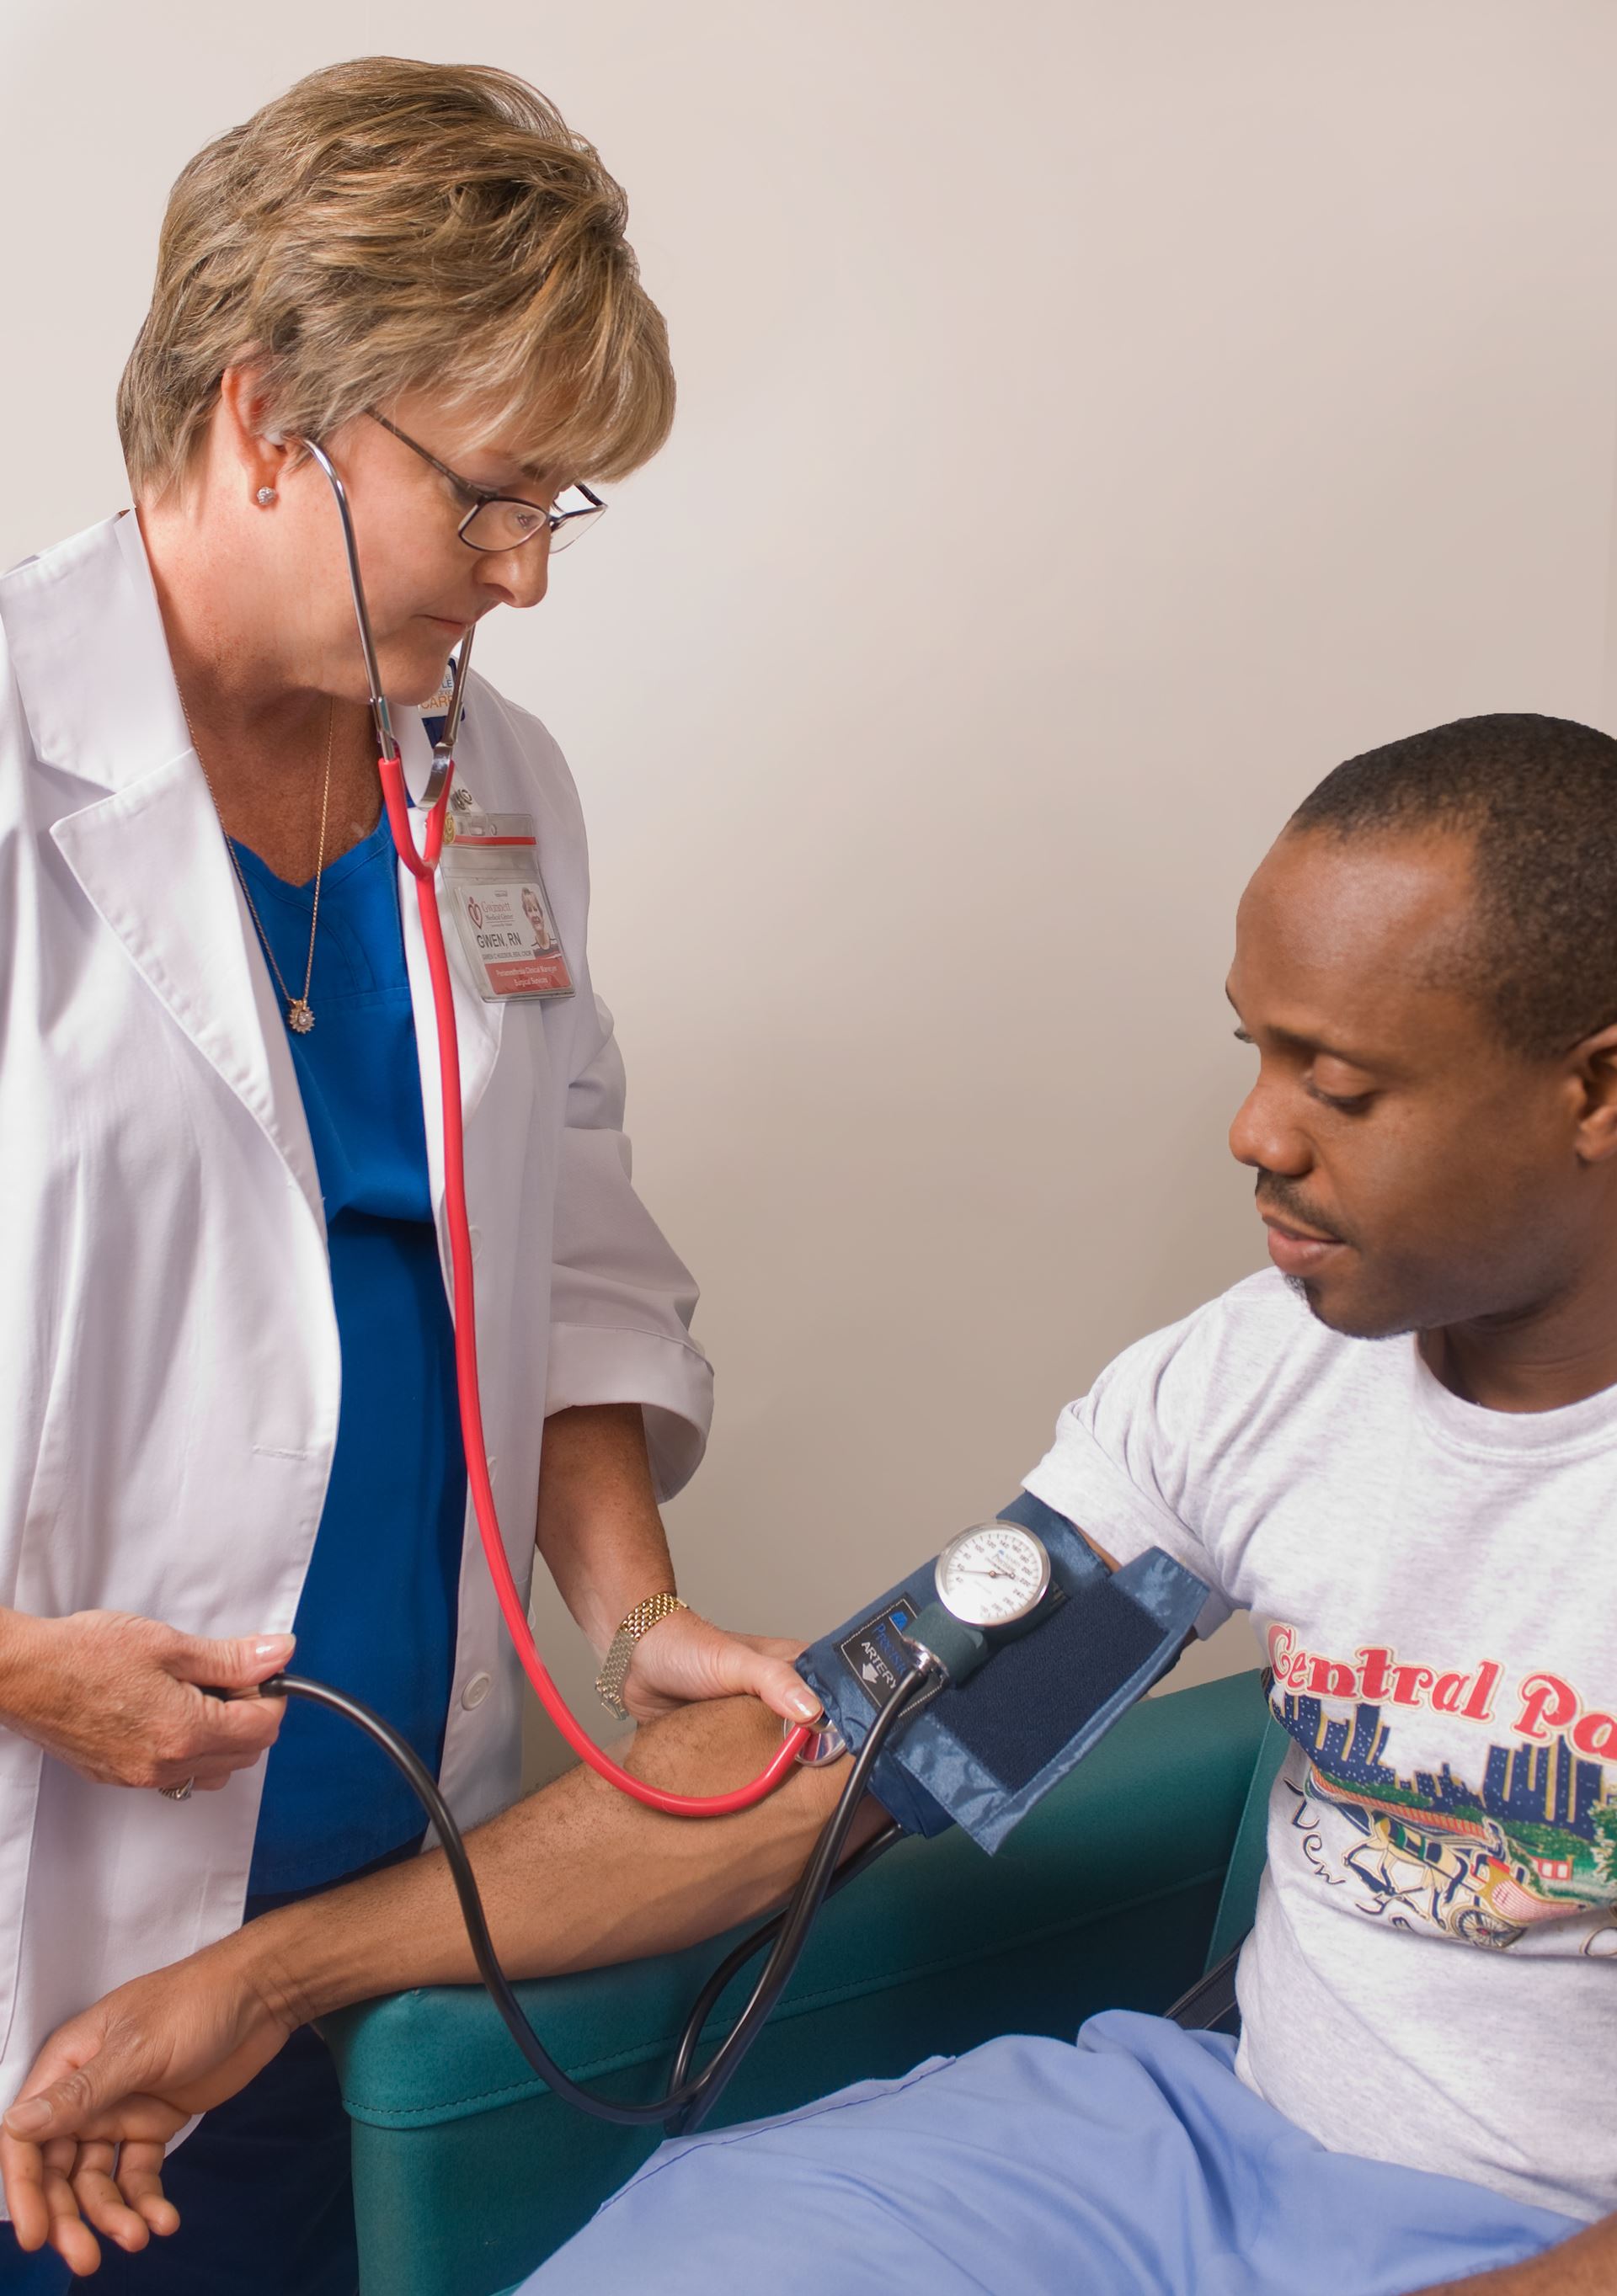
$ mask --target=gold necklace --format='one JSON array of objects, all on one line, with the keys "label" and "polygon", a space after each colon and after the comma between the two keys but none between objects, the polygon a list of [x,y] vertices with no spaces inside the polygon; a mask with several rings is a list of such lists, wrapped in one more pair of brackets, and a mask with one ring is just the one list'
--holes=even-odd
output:
[{"label": "gold necklace", "polygon": [[[230,860],[279,990],[286,1004],[286,1024],[295,1032],[307,1035],[315,1026],[315,1017],[309,1000],[327,827],[334,719],[334,697],[329,704],[319,833],[309,943],[302,993],[294,997],[284,980],[232,840],[220,824]],[[194,730],[182,695],[181,705],[193,748],[218,814],[218,799],[195,741]]]}]

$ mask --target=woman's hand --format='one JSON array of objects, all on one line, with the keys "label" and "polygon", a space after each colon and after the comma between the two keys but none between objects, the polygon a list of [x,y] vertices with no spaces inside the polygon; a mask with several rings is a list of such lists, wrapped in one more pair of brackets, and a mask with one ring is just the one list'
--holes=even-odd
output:
[{"label": "woman's hand", "polygon": [[254,1971],[249,1928],[165,1970],[127,1983],[58,2029],[46,2041],[0,2128],[0,2175],[19,2246],[30,2252],[49,2243],[78,2275],[92,2273],[101,2262],[97,2234],[132,2253],[177,2226],[178,2212],[161,2193],[164,2146],[189,2119],[234,2095],[278,2052],[299,2020]]},{"label": "woman's hand", "polygon": [[[290,1635],[207,1641],[137,1616],[91,1611],[60,1618],[37,1618],[18,1611],[0,1612],[0,1720],[96,1783],[152,1788],[193,1783],[198,1792],[221,1788],[234,1771],[257,1762],[278,1734],[285,1702],[240,1696],[285,1667],[294,1650]],[[227,1700],[208,1696],[202,1685],[239,1694]]]},{"label": "woman's hand", "polygon": [[637,1723],[651,1720],[688,1702],[743,1693],[751,1694],[792,1723],[813,1720],[820,1711],[820,1702],[789,1662],[805,1645],[800,1642],[727,1633],[688,1609],[672,1613],[652,1628],[636,1643],[621,1693],[623,1702]]}]

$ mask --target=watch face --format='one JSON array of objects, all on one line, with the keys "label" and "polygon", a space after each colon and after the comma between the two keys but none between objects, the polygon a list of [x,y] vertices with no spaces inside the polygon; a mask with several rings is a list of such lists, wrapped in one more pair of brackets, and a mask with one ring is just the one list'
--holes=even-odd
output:
[{"label": "watch face", "polygon": [[1017,1524],[997,1521],[968,1529],[948,1544],[934,1566],[937,1591],[944,1605],[963,1622],[978,1627],[1005,1625],[1024,1618],[1043,1600],[1050,1583],[1050,1559],[1041,1541],[1030,1531]]}]

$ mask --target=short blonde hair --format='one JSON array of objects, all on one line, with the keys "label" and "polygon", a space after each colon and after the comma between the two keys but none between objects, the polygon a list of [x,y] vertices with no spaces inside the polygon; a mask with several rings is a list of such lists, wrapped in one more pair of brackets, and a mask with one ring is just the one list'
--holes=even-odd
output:
[{"label": "short blonde hair", "polygon": [[577,478],[620,477],[656,453],[672,424],[675,388],[662,317],[644,291],[625,231],[627,200],[590,145],[525,81],[493,69],[372,56],[314,72],[197,154],[174,185],[161,230],[153,298],[119,386],[118,421],[135,494],[160,493],[186,473],[216,404],[224,368],[250,356],[263,368],[267,429],[315,439],[406,390],[432,388],[449,407],[486,410],[497,433],[532,441],[522,458]]}]

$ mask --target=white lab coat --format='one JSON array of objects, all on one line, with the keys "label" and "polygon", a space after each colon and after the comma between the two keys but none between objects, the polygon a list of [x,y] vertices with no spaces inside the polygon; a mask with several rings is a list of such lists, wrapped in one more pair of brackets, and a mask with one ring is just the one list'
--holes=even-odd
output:
[{"label": "white lab coat", "polygon": [[[282,1017],[181,713],[137,521],[126,513],[0,578],[0,1122],[4,1283],[0,1320],[0,1602],[35,1614],[122,1609],[207,1636],[291,1628],[321,1513],[339,1421],[340,1358],[316,1172]],[[710,1412],[710,1368],[687,1336],[696,1291],[631,1188],[620,1061],[587,965],[587,856],[578,799],[560,752],[538,723],[473,679],[457,762],[483,807],[536,815],[542,865],[578,993],[566,1002],[485,1005],[472,988],[445,907],[460,1034],[485,1423],[509,1557],[520,1587],[529,1580],[544,1412],[616,1399],[644,1405],[659,1492],[677,1490],[699,1462]],[[180,1806],[152,1792],[95,1785],[0,1726],[0,2101],[10,2101],[47,2030],[116,1984],[219,1938],[240,1922],[264,1765]],[[469,1514],[442,1786],[464,1825],[480,1820],[517,1791],[521,1683]],[[403,922],[445,1267],[435,1026],[414,890],[401,882]],[[428,749],[415,711],[396,713],[412,786],[422,786]]]}]

